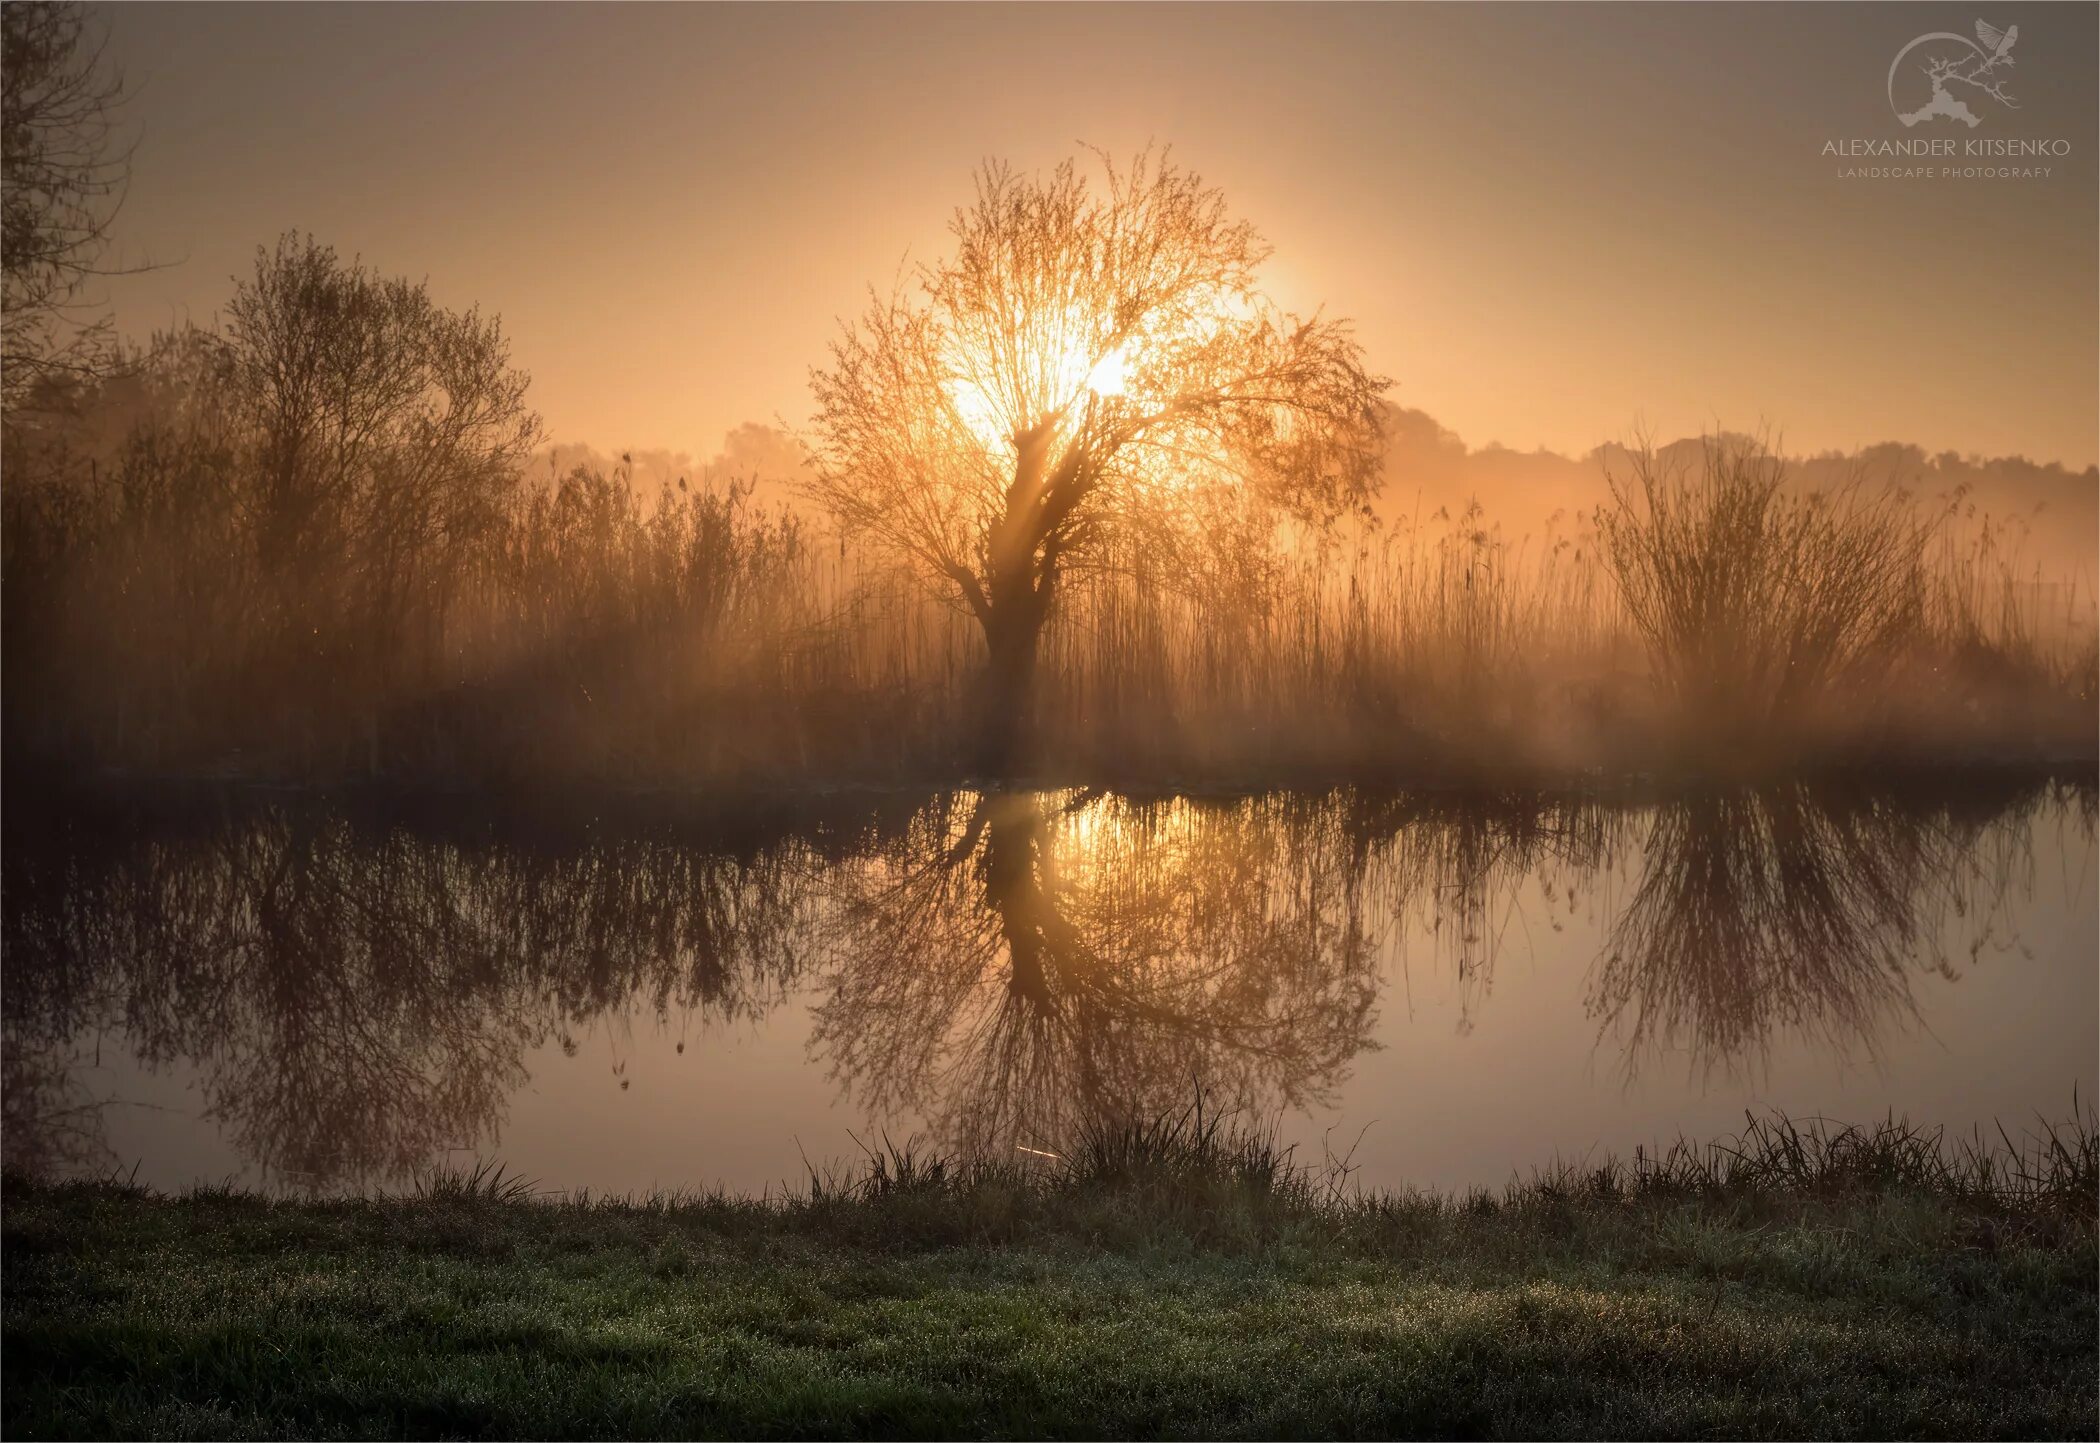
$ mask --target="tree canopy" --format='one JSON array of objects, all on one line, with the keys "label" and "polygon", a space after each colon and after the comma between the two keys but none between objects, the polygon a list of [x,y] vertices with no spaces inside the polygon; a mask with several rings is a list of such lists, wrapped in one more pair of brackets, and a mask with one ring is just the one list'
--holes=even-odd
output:
[{"label": "tree canopy", "polygon": [[1231,215],[1221,191],[1148,151],[1124,168],[1101,156],[1098,185],[1069,160],[1042,177],[990,162],[978,173],[975,198],[952,219],[954,251],[874,302],[833,346],[830,367],[815,370],[814,494],[847,529],[897,554],[976,617],[988,637],[995,707],[1024,708],[1034,649],[1061,574],[1122,536],[1170,548],[1249,511],[1322,525],[1369,499],[1378,479],[1380,378],[1371,374],[1346,322],[1289,315],[1264,291],[1258,271],[1271,252],[1252,225]]}]

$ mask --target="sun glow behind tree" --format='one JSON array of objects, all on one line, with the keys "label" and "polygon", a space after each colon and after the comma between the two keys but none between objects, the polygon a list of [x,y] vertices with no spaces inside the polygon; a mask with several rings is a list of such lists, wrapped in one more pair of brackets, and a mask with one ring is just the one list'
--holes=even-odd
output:
[{"label": "sun glow behind tree", "polygon": [[1122,169],[1102,157],[1098,194],[1069,162],[1042,179],[990,164],[979,173],[976,199],[953,220],[954,256],[918,272],[916,287],[881,299],[834,345],[832,368],[814,373],[816,494],[846,528],[906,559],[926,582],[972,612],[988,641],[982,761],[994,771],[1010,765],[1029,707],[1037,642],[1065,571],[1093,564],[1119,538],[1163,559],[1256,512],[1322,526],[1367,499],[1376,482],[1379,431],[1374,404],[1385,383],[1368,372],[1346,324],[1288,316],[1263,293],[1257,274],[1269,251],[1251,226],[1230,216],[1221,193],[1149,152]]}]

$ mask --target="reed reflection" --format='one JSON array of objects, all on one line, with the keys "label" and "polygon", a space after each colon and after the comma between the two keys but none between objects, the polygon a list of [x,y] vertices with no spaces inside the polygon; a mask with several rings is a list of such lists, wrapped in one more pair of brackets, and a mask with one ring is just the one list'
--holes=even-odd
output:
[{"label": "reed reflection", "polygon": [[1424,951],[1428,974],[1453,980],[1458,988],[1460,1033],[1469,1033],[1492,993],[1497,961],[1510,946],[1533,949],[1564,929],[1559,912],[1578,912],[1638,838],[1639,812],[1578,797],[1526,794],[1492,795],[1420,793],[1352,794],[1336,800],[1337,819],[1388,924],[1395,967],[1411,978]]}]

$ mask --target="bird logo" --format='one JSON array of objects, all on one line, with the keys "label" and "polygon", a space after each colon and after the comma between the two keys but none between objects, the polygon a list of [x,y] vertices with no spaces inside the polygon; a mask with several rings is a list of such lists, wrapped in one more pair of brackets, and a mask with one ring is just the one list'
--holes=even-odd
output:
[{"label": "bird logo", "polygon": [[1987,54],[1986,64],[1995,66],[1999,64],[2010,65],[2015,64],[2008,55],[2018,37],[2019,28],[2016,23],[2004,31],[2000,31],[1983,20],[1979,18],[1974,24],[1981,50]]}]

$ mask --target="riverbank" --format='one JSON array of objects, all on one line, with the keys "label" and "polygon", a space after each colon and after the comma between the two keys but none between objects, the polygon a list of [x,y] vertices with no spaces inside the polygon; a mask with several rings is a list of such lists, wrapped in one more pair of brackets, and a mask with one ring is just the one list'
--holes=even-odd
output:
[{"label": "riverbank", "polygon": [[1635,1161],[1545,1171],[1492,1196],[1361,1195],[1250,1139],[1185,1119],[1087,1140],[1068,1161],[974,1169],[892,1152],[786,1200],[547,1198],[495,1175],[427,1179],[411,1196],[288,1202],[221,1189],[159,1196],[115,1184],[5,1184],[5,1430],[8,1436],[1696,1436],[2091,1436],[2095,1423],[2095,1141],[2089,1124],[2013,1154],[1958,1147],[1899,1124],[1856,1132],[1760,1122],[1741,1138]]}]

